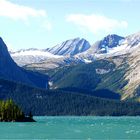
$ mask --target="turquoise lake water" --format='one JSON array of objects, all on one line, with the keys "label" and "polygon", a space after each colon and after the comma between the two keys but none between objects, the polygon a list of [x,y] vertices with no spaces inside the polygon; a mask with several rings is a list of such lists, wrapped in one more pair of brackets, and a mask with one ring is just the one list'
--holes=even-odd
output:
[{"label": "turquoise lake water", "polygon": [[18,140],[22,139],[29,140],[66,140],[96,140],[100,139],[111,140],[117,139],[121,140],[126,139],[136,140],[134,139],[140,140],[140,117],[35,117],[35,118],[37,122],[31,123],[15,123],[13,122],[9,123],[1,122],[0,125],[0,139],[10,139],[14,140],[18,139]]}]

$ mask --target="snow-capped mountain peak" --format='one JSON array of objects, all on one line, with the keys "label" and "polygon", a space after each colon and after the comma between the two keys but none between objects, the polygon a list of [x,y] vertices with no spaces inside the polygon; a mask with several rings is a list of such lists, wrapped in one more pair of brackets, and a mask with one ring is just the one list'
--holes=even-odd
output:
[{"label": "snow-capped mountain peak", "polygon": [[[55,63],[56,65],[56,62],[62,65],[65,60],[71,60],[70,63],[76,61],[76,62],[80,62],[89,63],[97,59],[108,57],[116,56],[126,54],[133,52],[134,49],[140,46],[140,32],[133,34],[126,37],[119,36],[115,34],[112,34],[105,37],[101,40],[97,41],[93,46],[90,46],[89,42],[84,39],[77,38],[73,39],[67,40],[56,46],[51,48],[45,49],[39,50],[41,49],[35,49],[33,48],[24,50],[20,50],[16,52],[10,52],[14,60],[21,66],[28,64],[36,63],[41,63],[48,62],[53,65]],[[60,63],[57,61],[61,61]]]},{"label": "snow-capped mountain peak", "polygon": [[62,42],[62,43],[57,45],[52,48],[51,48],[47,50],[53,54],[57,55],[61,55],[65,56],[68,55],[73,56],[79,53],[83,52],[87,50],[91,47],[88,41],[82,38],[83,39],[77,38],[69,40]]},{"label": "snow-capped mountain peak", "polygon": [[102,58],[116,56],[131,53],[138,47],[140,47],[140,32],[133,34],[126,37],[122,37],[114,34],[110,35],[109,35],[105,37],[101,40],[96,42],[86,51],[77,55],[78,58],[83,60],[85,59],[93,61],[97,59],[98,57],[98,59]]}]

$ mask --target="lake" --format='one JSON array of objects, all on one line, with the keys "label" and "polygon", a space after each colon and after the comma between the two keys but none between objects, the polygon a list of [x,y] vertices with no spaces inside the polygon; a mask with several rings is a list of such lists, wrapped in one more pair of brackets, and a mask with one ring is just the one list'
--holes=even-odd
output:
[{"label": "lake", "polygon": [[0,139],[19,139],[17,140],[24,139],[29,140],[33,139],[40,140],[64,140],[62,139],[71,140],[81,140],[102,139],[132,139],[140,139],[140,117],[34,117],[37,122],[31,123],[20,123],[10,122],[12,123],[2,122],[0,124]]}]

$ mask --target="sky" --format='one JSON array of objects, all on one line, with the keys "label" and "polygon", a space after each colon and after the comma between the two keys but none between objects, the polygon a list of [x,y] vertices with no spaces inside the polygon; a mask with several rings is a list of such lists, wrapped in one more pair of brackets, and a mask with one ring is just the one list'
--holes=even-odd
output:
[{"label": "sky", "polygon": [[126,36],[140,31],[140,0],[0,0],[0,35],[4,41],[7,45],[9,50],[15,50],[33,48],[43,49],[47,48],[52,47],[66,40],[75,38],[79,37],[84,38],[89,41],[91,45],[96,41],[101,39],[109,34],[117,34],[121,36]]}]

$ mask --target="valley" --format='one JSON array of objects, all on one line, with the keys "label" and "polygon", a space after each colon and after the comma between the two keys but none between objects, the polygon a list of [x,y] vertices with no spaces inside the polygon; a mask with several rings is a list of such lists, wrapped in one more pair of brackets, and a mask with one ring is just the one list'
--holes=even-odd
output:
[{"label": "valley", "polygon": [[[1,56],[0,65],[1,70],[0,73],[0,98],[5,100],[11,98],[22,107],[25,113],[32,111],[34,115],[97,115],[101,116],[108,115],[114,116],[129,115],[140,115],[139,105],[140,96],[139,91],[140,82],[139,69],[139,63],[140,59],[139,55],[140,45],[140,34],[136,33],[127,37],[121,37],[117,35],[109,35],[92,45],[90,45],[88,41],[79,38],[68,40],[49,49],[43,49],[41,50],[33,48],[25,50],[21,50],[13,52],[7,50],[6,45],[1,38],[0,43],[0,52]],[[131,105],[131,108],[127,107]]]}]

